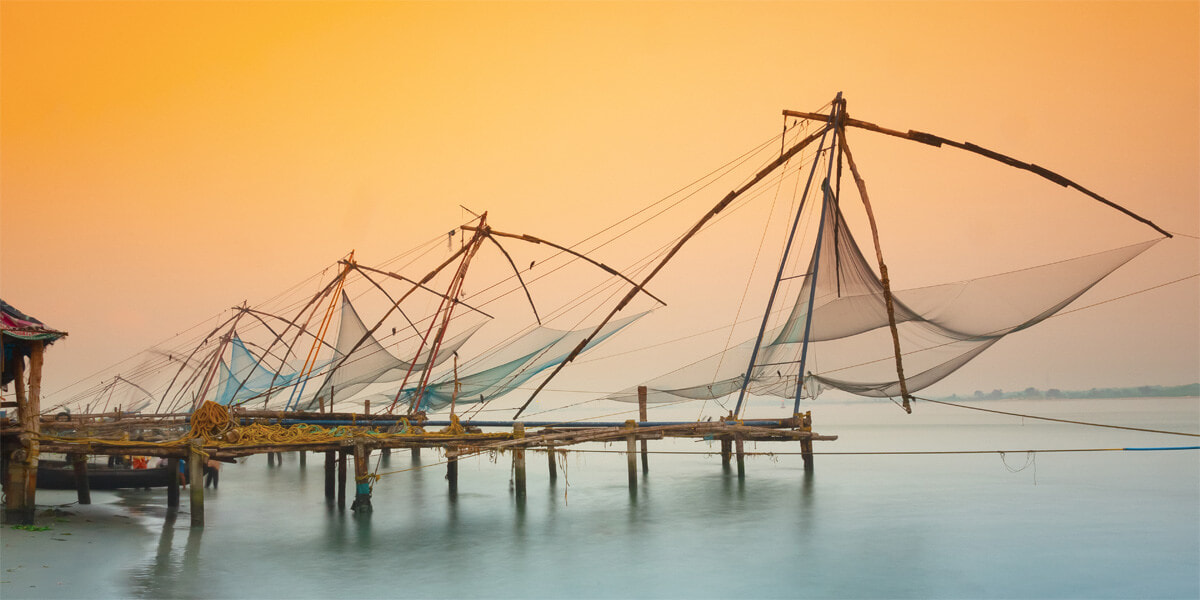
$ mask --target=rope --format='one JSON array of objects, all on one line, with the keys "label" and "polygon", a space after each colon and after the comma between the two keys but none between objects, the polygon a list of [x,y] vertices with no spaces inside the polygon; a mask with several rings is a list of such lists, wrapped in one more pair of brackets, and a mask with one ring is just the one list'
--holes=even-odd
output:
[{"label": "rope", "polygon": [[1005,415],[1033,419],[1073,424],[1116,429],[1193,437],[1200,437],[1200,434],[1194,433],[1181,432],[1160,430],[1094,423],[1074,420],[1061,419],[1009,412],[970,406],[925,398],[914,397],[914,399],[960,408]]}]

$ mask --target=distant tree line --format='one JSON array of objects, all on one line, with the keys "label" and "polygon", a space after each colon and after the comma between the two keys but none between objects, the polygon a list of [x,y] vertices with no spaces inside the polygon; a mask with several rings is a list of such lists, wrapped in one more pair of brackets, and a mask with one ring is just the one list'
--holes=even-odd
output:
[{"label": "distant tree line", "polygon": [[1033,387],[1020,391],[1006,392],[1000,389],[994,389],[988,393],[978,389],[971,396],[952,395],[945,400],[981,399],[1012,399],[1016,398],[1053,399],[1137,398],[1146,397],[1200,397],[1200,382],[1177,386],[1145,386],[1122,388],[1093,388],[1089,390],[1071,390],[1065,391],[1053,388],[1044,391]]}]

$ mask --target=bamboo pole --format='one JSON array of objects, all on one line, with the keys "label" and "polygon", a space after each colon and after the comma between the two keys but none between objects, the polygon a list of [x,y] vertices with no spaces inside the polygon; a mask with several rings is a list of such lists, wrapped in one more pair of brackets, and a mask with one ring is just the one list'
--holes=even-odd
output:
[{"label": "bamboo pole", "polygon": [[[865,181],[861,176],[845,139],[844,125],[839,124],[839,131],[838,140],[857,187],[868,217],[880,272],[880,280],[884,293],[886,311],[888,316],[889,326],[894,346],[894,353],[899,385],[904,409],[908,414],[912,412],[909,393],[903,367],[902,356],[895,315],[894,300],[890,284],[888,272],[883,256],[879,238],[877,225],[866,188]],[[840,114],[844,115],[844,106]]]},{"label": "bamboo pole", "polygon": [[[1031,163],[1027,163],[971,143],[961,143],[927,133],[911,130],[904,132],[881,127],[875,124],[847,117],[843,120],[846,125],[913,141],[937,147],[947,145],[971,152],[1019,169],[1028,171],[1064,187],[1070,187],[1152,228],[1167,238],[1173,238],[1172,234],[1161,228],[1149,220],[1052,171]],[[784,110],[783,115],[815,120],[827,121],[830,115]]]},{"label": "bamboo pole", "polygon": [[708,221],[715,217],[737,198],[769,175],[776,169],[825,133],[825,127],[811,135],[796,144],[762,169],[740,188],[730,192],[714,206],[684,234],[641,282],[630,290],[617,304],[588,337],[581,341],[563,361],[559,362],[553,371],[543,380],[513,417],[515,418],[523,412],[542,390],[566,365],[574,360],[613,317],[627,305],[665,266],[695,234],[699,232]]}]

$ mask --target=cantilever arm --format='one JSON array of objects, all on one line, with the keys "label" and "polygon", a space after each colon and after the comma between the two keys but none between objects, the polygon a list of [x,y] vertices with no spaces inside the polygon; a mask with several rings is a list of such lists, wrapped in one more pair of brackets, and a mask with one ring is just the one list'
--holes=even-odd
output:
[{"label": "cantilever arm", "polygon": [[[1173,238],[1171,234],[1151,221],[1050,170],[1035,164],[1027,163],[968,142],[964,143],[954,141],[931,134],[912,130],[905,132],[886,128],[867,122],[847,117],[843,120],[845,125],[859,128],[937,147],[947,145],[978,154],[1016,168],[1028,171],[1064,187],[1070,187],[1103,203],[1152,228],[1167,238]],[[828,121],[828,115],[798,111],[784,110],[783,115],[813,120]]]},{"label": "cantilever arm", "polygon": [[[555,243],[527,234],[516,234],[501,232],[489,228],[488,233],[491,236],[498,236],[522,240],[536,244],[545,244],[559,250],[570,254],[587,261],[612,275],[619,277],[632,285],[637,286],[636,282],[633,281],[621,273],[603,263],[598,262],[590,258],[585,255]],[[666,307],[666,302],[660,299],[645,289],[641,289],[641,291],[655,300]],[[473,231],[477,228],[473,226],[462,226],[462,230]]]},{"label": "cantilever arm", "polygon": [[510,264],[518,280],[526,294],[528,300],[533,311],[536,320],[539,325],[542,324],[531,295],[515,263],[509,254],[498,241],[492,236],[490,231],[485,231],[486,239],[494,243]]}]

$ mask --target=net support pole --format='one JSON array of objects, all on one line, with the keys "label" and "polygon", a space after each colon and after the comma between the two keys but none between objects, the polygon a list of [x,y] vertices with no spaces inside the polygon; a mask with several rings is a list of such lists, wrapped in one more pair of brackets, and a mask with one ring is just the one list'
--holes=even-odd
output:
[{"label": "net support pole", "polygon": [[[743,382],[733,414],[736,418],[740,414],[752,375],[754,365],[763,340],[768,322],[783,275],[799,224],[801,215],[804,210],[807,198],[819,164],[818,160],[814,159],[801,198],[801,203],[796,212],[789,235],[763,316],[752,353],[743,378]],[[821,140],[818,146],[818,154],[823,146],[827,135],[830,130],[829,123],[822,130]]]},{"label": "net support pole", "polygon": [[[832,194],[830,182],[833,172],[833,167],[836,160],[829,160],[827,173],[822,185],[822,206],[817,234],[814,248],[813,267],[810,276],[808,307],[806,311],[805,326],[798,372],[793,414],[798,414],[806,369],[807,352],[809,347],[813,310],[819,273],[820,255],[827,213]],[[840,93],[834,102],[833,119],[838,118],[841,114],[843,103]],[[835,128],[834,139],[830,149],[836,146],[839,132]]]},{"label": "net support pole", "polygon": [[876,221],[865,185],[865,181],[861,176],[845,139],[845,134],[844,126],[839,125],[838,141],[854,179],[868,217],[880,272],[880,280],[883,287],[886,311],[888,316],[889,326],[894,346],[894,354],[903,408],[908,414],[912,412],[909,393],[903,367],[902,355],[895,316],[894,299],[892,294],[888,272],[882,253]]},{"label": "net support pole", "polygon": [[636,493],[638,484],[637,469],[637,448],[636,444],[637,436],[636,434],[637,424],[634,420],[627,420],[624,427],[630,432],[626,435],[627,447],[627,466],[629,490],[631,494]]},{"label": "net support pole", "polygon": [[167,490],[167,506],[168,512],[178,511],[180,504],[180,459],[176,457],[170,457],[167,462],[168,477]]},{"label": "net support pole", "polygon": [[194,441],[190,444],[187,459],[187,468],[190,488],[190,518],[192,527],[204,527],[204,515],[203,456],[197,443]]},{"label": "net support pole", "polygon": [[88,470],[87,455],[79,453],[68,454],[68,459],[72,464],[76,487],[78,504],[85,505],[91,504],[90,487],[88,477]]}]

